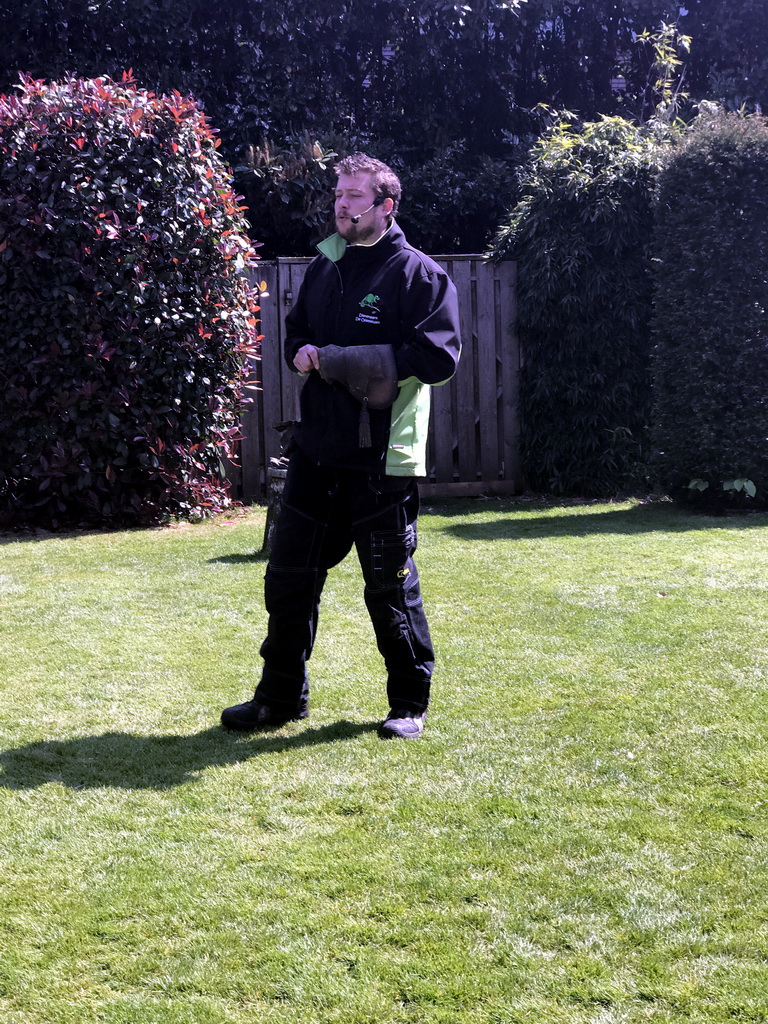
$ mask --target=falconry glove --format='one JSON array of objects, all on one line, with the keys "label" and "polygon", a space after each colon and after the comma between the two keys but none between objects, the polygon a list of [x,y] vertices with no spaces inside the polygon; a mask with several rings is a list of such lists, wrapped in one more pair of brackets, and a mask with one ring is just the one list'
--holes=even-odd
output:
[{"label": "falconry glove", "polygon": [[392,345],[351,346],[347,347],[328,345],[318,349],[319,373],[328,384],[335,382],[344,386],[361,405],[359,429],[359,447],[371,447],[369,409],[380,410],[387,408],[394,402],[398,392],[397,372]]}]

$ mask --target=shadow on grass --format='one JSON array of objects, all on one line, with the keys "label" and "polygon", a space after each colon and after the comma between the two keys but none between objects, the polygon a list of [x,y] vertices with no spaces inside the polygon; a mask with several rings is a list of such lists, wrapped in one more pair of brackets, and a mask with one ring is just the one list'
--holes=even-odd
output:
[{"label": "shadow on grass", "polygon": [[23,746],[0,751],[0,788],[15,790],[33,789],[53,781],[74,790],[107,786],[129,789],[167,789],[187,782],[205,768],[239,764],[262,754],[277,753],[346,740],[377,730],[379,722],[357,723],[344,720],[328,725],[307,729],[294,735],[271,733],[242,734],[230,733],[217,726],[193,735],[144,736],[114,732],[65,740],[40,741]]},{"label": "shadow on grass", "polygon": [[741,530],[768,526],[768,513],[747,513],[720,515],[706,515],[682,509],[669,503],[640,504],[630,508],[607,509],[604,503],[592,509],[587,505],[519,504],[502,506],[508,517],[499,517],[499,506],[489,502],[472,506],[434,508],[430,514],[442,516],[469,515],[496,511],[493,521],[450,523],[443,528],[444,532],[465,540],[522,539],[568,536],[580,537],[598,534],[636,535],[651,532],[678,533],[714,529]]},{"label": "shadow on grass", "polygon": [[265,562],[268,560],[268,553],[261,551],[257,551],[249,553],[234,553],[227,555],[209,559],[209,564],[214,564],[219,563],[232,565]]}]

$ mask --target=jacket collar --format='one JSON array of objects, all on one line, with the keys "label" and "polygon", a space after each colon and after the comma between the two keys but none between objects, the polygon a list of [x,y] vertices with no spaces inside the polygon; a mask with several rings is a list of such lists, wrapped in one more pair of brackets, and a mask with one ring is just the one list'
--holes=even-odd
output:
[{"label": "jacket collar", "polygon": [[395,220],[375,244],[369,246],[361,245],[349,245],[337,232],[321,242],[317,246],[318,251],[334,263],[339,262],[346,253],[355,254],[355,257],[364,259],[369,255],[377,259],[382,255],[400,247],[405,244],[405,237]]}]

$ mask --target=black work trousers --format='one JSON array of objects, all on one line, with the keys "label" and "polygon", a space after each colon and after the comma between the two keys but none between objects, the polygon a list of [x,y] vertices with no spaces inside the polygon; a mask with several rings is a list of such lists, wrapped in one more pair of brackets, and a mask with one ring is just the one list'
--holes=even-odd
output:
[{"label": "black work trousers", "polygon": [[298,448],[291,455],[265,579],[265,604],[269,616],[268,633],[262,645],[263,675],[256,692],[263,702],[277,709],[299,706],[309,693],[306,667],[316,638],[321,593],[328,573],[355,545],[365,584],[364,597],[387,673],[387,694],[390,707],[423,711],[428,707],[434,656],[413,555],[417,545],[418,490],[415,480],[316,466]]}]

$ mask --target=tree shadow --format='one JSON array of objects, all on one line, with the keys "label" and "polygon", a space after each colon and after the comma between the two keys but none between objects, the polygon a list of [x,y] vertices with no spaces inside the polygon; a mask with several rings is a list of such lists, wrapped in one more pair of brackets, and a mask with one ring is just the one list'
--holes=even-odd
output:
[{"label": "tree shadow", "polygon": [[129,525],[124,526],[106,525],[102,527],[63,527],[59,530],[31,527],[20,527],[16,529],[8,527],[0,527],[0,545],[9,545],[21,543],[30,544],[90,537],[102,537],[127,533],[137,533],[150,530],[160,530],[166,527],[154,525],[145,526]]},{"label": "tree shadow", "polygon": [[204,768],[239,764],[260,755],[349,740],[378,729],[378,722],[355,723],[343,720],[331,724],[308,729],[295,735],[281,735],[266,733],[245,734],[231,733],[216,725],[197,734],[144,736],[117,732],[60,740],[39,741],[23,746],[0,751],[0,789],[17,790],[33,789],[53,781],[71,789],[97,788],[105,786],[128,789],[167,789],[188,782]]},{"label": "tree shadow", "polygon": [[[522,505],[509,508],[510,515],[506,519],[495,516],[492,522],[472,522],[450,523],[444,527],[444,532],[467,541],[484,541],[498,539],[526,539],[563,536],[576,537],[600,534],[635,535],[654,532],[679,533],[709,529],[739,530],[768,527],[768,513],[737,513],[722,515],[708,515],[683,509],[668,503],[651,503],[607,511],[604,502],[591,511],[583,504],[570,506],[573,510],[570,514],[565,510],[560,514],[530,514],[565,507],[550,505]],[[494,506],[484,504],[473,509],[465,507],[462,514],[457,510],[452,513],[467,515],[486,512]],[[445,515],[444,510],[435,509],[432,514]]]}]

